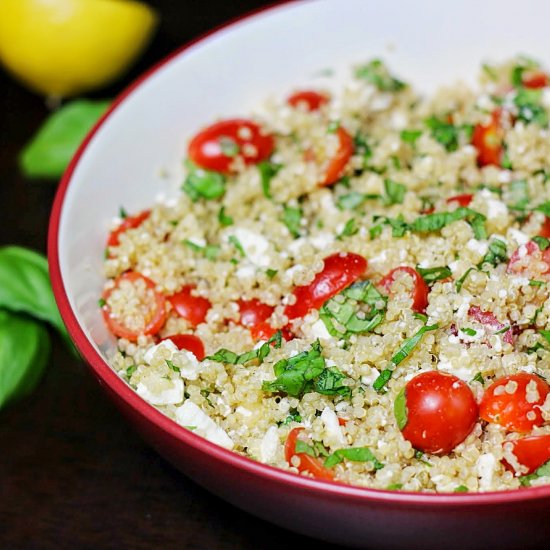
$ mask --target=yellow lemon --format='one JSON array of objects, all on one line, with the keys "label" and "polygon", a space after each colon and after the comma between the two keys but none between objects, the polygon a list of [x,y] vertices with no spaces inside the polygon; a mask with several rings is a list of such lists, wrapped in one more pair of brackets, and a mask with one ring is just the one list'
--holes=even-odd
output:
[{"label": "yellow lemon", "polygon": [[0,0],[0,62],[19,79],[31,88],[50,97],[65,97],[79,94],[106,85],[123,72],[145,47],[155,28],[158,20],[156,13],[148,6],[135,0]]}]

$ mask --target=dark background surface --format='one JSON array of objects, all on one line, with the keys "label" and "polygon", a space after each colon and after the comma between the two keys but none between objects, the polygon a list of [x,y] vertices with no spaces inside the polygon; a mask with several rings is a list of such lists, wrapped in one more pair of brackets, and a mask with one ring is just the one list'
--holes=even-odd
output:
[{"label": "dark background surface", "polygon": [[[65,349],[57,335],[52,334],[53,350],[47,374],[34,394],[0,412],[0,549],[40,548],[117,548],[270,549],[308,545],[308,539],[280,529],[246,514],[213,496],[183,476],[138,438],[113,407],[86,368]],[[49,214],[57,183],[24,180],[17,167],[17,155],[48,114],[44,99],[31,93],[13,81],[0,68],[0,245],[17,244],[45,252]],[[148,51],[126,77],[107,90],[97,93],[94,97],[113,97],[144,70],[179,46],[216,25],[266,3],[252,0],[226,1],[150,1],[162,16],[160,28]],[[315,543],[317,550],[329,549],[327,545]]]}]

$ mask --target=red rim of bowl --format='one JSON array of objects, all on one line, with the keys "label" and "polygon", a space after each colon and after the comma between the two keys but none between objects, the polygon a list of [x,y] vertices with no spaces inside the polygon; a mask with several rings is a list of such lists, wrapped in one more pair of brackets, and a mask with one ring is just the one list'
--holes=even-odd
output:
[{"label": "red rim of bowl", "polygon": [[51,213],[48,234],[48,256],[50,275],[54,294],[62,317],[71,336],[80,352],[97,376],[131,408],[185,445],[189,445],[212,456],[228,465],[294,488],[321,494],[325,497],[376,503],[385,503],[431,507],[445,505],[457,507],[477,505],[482,506],[494,504],[550,498],[550,485],[529,488],[480,493],[430,493],[395,491],[367,488],[314,479],[294,474],[253,460],[218,446],[180,426],[144,400],[122,380],[94,348],[81,327],[71,307],[62,278],[59,260],[58,238],[60,222],[65,196],[75,170],[89,143],[104,123],[124,100],[128,97],[142,84],[173,59],[219,32],[264,14],[283,8],[291,4],[301,4],[302,0],[282,0],[238,16],[183,45],[146,71],[117,96],[110,107],[93,128],[82,143],[65,172],[58,187]]}]

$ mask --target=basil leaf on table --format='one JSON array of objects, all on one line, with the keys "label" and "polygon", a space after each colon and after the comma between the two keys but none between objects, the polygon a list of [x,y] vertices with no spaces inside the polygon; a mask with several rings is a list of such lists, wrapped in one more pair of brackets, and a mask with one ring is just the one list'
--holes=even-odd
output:
[{"label": "basil leaf on table", "polygon": [[0,309],[0,409],[8,402],[27,395],[32,392],[38,383],[47,364],[50,350],[50,344],[47,329],[41,324],[25,316],[12,313]]},{"label": "basil leaf on table", "polygon": [[46,178],[57,179],[62,175],[79,146],[94,125],[107,109],[111,101],[107,100],[95,101],[80,99],[69,103],[52,114],[45,122],[20,154],[19,163],[24,175],[31,178]]}]

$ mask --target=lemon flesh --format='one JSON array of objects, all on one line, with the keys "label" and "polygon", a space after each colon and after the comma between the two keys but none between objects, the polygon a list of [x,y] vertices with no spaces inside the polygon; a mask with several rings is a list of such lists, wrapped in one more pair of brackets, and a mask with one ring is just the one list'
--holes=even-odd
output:
[{"label": "lemon flesh", "polygon": [[0,0],[0,60],[10,72],[33,90],[51,97],[64,97],[73,96],[106,85],[122,73],[142,51],[150,39],[158,21],[157,15],[148,5],[132,0]]}]

